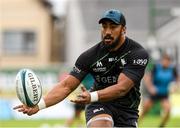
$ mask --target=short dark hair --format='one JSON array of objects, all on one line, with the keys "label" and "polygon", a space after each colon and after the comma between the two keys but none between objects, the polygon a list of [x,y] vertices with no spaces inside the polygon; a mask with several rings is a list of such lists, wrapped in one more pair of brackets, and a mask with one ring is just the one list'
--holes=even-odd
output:
[{"label": "short dark hair", "polygon": [[163,56],[160,58],[164,59],[171,60],[171,57],[168,53],[164,52],[163,52],[161,56]]}]

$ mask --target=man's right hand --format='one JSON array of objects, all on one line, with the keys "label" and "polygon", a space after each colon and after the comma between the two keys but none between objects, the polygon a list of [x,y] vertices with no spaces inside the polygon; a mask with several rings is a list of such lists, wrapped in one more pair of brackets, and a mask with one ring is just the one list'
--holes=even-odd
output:
[{"label": "man's right hand", "polygon": [[33,107],[29,107],[25,105],[19,105],[17,106],[12,109],[17,110],[19,111],[17,112],[23,112],[21,113],[26,114],[30,116],[38,112],[39,111],[39,107],[37,105]]}]

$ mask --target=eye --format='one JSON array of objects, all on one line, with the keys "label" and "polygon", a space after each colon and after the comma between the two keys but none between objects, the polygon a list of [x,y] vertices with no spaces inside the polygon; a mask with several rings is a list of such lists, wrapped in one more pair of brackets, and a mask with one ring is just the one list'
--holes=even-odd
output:
[{"label": "eye", "polygon": [[106,24],[102,24],[102,28],[106,29],[107,27],[107,25]]},{"label": "eye", "polygon": [[113,29],[117,28],[118,26],[114,24],[112,24],[111,27]]}]

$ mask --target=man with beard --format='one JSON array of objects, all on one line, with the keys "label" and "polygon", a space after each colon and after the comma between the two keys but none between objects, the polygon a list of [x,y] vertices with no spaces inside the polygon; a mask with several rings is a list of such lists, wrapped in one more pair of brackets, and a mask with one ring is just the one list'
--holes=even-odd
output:
[{"label": "man with beard", "polygon": [[143,77],[145,68],[148,62],[148,55],[145,49],[139,44],[126,36],[126,23],[124,15],[118,10],[112,9],[107,11],[106,11],[100,19],[99,22],[102,26],[101,32],[102,36],[102,41],[98,43],[80,55],[77,60],[74,67],[67,78],[63,81],[59,83],[42,99],[38,105],[30,108],[24,105],[20,105],[14,108],[23,113],[29,115],[35,114],[40,110],[58,103],[67,97],[80,83],[85,76],[90,73],[94,78],[95,81],[93,86],[89,92],[84,88],[82,88],[82,93],[77,96],[77,99],[71,101],[80,104],[86,104],[86,117],[87,127],[136,127],[138,118],[138,108],[140,100],[140,95],[139,88],[142,77]]}]

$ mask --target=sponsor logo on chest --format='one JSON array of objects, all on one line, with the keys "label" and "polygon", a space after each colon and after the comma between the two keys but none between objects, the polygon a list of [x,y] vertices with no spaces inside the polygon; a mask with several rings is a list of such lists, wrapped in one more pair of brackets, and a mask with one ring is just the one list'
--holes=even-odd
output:
[{"label": "sponsor logo on chest", "polygon": [[123,57],[121,60],[122,67],[123,66],[126,64],[127,64],[127,63]]},{"label": "sponsor logo on chest", "polygon": [[117,61],[118,59],[118,57],[110,57],[112,58],[108,58],[109,63],[110,62]]},{"label": "sponsor logo on chest", "polygon": [[96,64],[96,65],[93,69],[94,72],[105,72],[106,71],[106,67],[104,67],[101,61],[97,61]]},{"label": "sponsor logo on chest", "polygon": [[114,75],[110,76],[101,76],[101,78],[98,74],[97,76],[95,76],[96,81],[100,83],[100,82],[106,84],[112,84],[117,82],[118,76],[112,76]]},{"label": "sponsor logo on chest", "polygon": [[124,67],[127,63],[125,59],[123,57],[121,60],[120,58],[121,66],[120,64],[119,69],[123,69]]}]

